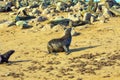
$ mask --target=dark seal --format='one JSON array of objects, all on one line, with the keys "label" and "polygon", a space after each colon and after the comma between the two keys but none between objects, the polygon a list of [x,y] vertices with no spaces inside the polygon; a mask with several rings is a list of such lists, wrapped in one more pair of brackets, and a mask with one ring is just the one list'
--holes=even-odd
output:
[{"label": "dark seal", "polygon": [[1,55],[0,56],[0,64],[4,63],[5,61],[7,64],[10,57],[15,51],[13,50],[9,50],[9,51]]},{"label": "dark seal", "polygon": [[68,55],[70,53],[69,48],[69,47],[71,43],[72,38],[71,33],[72,28],[69,28],[65,30],[65,33],[63,37],[57,39],[53,39],[49,41],[47,46],[48,52],[48,53],[52,53],[56,54],[58,52],[64,52],[65,51]]}]

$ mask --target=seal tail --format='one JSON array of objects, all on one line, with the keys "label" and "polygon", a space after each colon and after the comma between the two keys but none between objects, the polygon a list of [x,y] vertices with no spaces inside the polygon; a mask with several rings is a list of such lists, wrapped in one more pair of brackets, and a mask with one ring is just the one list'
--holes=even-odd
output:
[{"label": "seal tail", "polygon": [[10,57],[15,51],[16,50],[9,50],[9,51],[3,54],[2,57],[4,61],[2,62],[8,62],[8,60]]}]

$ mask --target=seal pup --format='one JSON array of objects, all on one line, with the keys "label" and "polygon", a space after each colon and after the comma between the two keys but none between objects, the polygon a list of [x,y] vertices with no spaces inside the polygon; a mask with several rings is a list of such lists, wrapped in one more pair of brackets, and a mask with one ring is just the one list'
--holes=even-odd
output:
[{"label": "seal pup", "polygon": [[71,33],[72,28],[67,28],[65,31],[64,36],[60,38],[50,40],[47,45],[48,53],[54,53],[56,56],[57,52],[61,52],[65,51],[67,55],[68,54],[70,53],[69,48],[69,47],[71,43],[72,38]]},{"label": "seal pup", "polygon": [[4,63],[5,61],[7,64],[10,57],[15,51],[16,50],[9,50],[9,51],[5,53],[0,55],[0,64]]}]

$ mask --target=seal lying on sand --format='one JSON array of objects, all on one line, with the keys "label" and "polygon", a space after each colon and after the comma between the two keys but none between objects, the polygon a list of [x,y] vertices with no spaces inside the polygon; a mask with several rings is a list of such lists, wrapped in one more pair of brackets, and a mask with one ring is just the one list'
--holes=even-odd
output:
[{"label": "seal lying on sand", "polygon": [[49,53],[55,53],[56,55],[56,52],[61,52],[65,51],[68,55],[70,53],[69,48],[72,38],[71,33],[72,28],[69,28],[65,30],[65,33],[63,37],[57,39],[53,39],[49,41],[47,46],[48,52]]},{"label": "seal lying on sand", "polygon": [[8,63],[8,60],[10,57],[15,51],[13,50],[9,50],[9,51],[1,55],[0,56],[0,64],[5,62]]}]

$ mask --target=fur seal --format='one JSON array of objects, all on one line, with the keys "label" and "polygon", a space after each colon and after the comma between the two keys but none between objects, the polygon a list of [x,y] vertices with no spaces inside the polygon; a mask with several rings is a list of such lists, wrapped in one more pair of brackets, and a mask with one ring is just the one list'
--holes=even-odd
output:
[{"label": "fur seal", "polygon": [[67,55],[68,54],[70,53],[69,48],[69,47],[71,43],[72,37],[71,32],[72,28],[69,28],[65,30],[65,33],[63,37],[55,39],[50,40],[47,45],[48,53],[52,53],[56,54],[56,52],[61,52],[65,51]]},{"label": "fur seal", "polygon": [[0,56],[0,64],[4,63],[5,61],[7,64],[10,57],[15,51],[16,50],[9,50],[9,51],[1,55]]}]

